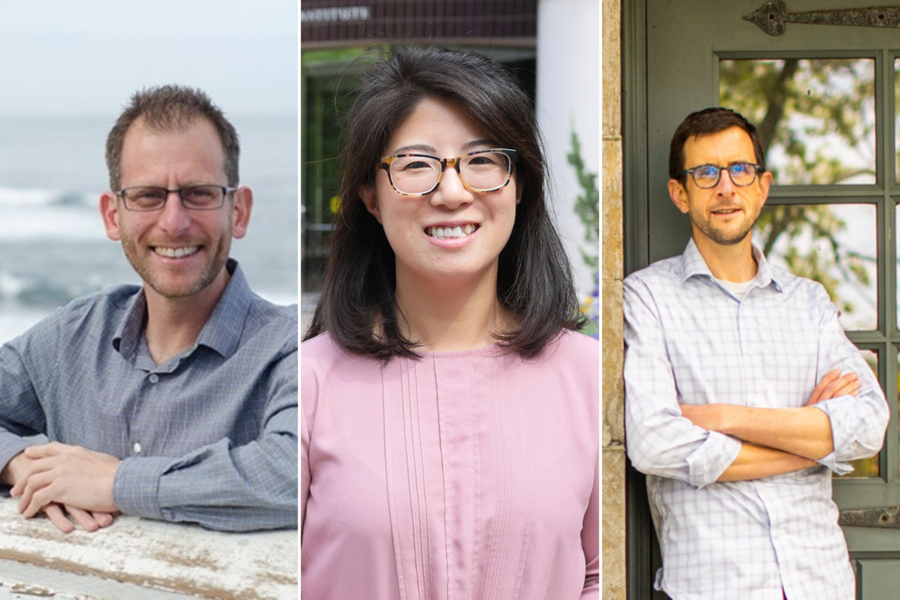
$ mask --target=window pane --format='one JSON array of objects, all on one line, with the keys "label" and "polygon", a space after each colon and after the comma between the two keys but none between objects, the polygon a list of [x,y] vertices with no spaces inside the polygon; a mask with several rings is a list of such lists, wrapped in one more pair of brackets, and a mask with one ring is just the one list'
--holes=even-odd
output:
[{"label": "window pane", "polygon": [[897,183],[900,183],[900,58],[895,60],[894,67],[895,89],[895,143],[894,147],[895,159],[895,175]]},{"label": "window pane", "polygon": [[[900,205],[895,204],[895,232],[900,230],[900,209]],[[896,263],[897,283],[899,291],[900,289],[900,260]],[[897,240],[897,256],[900,257],[900,237]],[[898,303],[897,310],[898,319],[896,323],[900,323],[900,303]]]},{"label": "window pane", "polygon": [[[876,455],[867,459],[861,459],[850,463],[854,467],[854,471],[847,475],[841,476],[841,478],[872,477],[877,477],[879,474],[879,455]],[[869,350],[859,350],[869,366],[877,377],[878,371],[878,359],[877,352]]]},{"label": "window pane", "polygon": [[780,60],[720,60],[720,105],[740,112],[758,127],[767,156],[767,167],[773,174],[775,184],[875,184],[875,132],[874,59],[784,59]]},{"label": "window pane", "polygon": [[341,174],[338,157],[341,149],[341,129],[339,114],[353,95],[345,87],[337,87],[330,75],[308,77],[305,109],[306,123],[303,132],[304,151],[303,155],[302,236],[302,287],[304,293],[317,292],[322,289],[325,264],[333,214],[339,206],[339,193]]},{"label": "window pane", "polygon": [[822,284],[840,311],[840,323],[847,330],[869,330],[877,328],[877,273],[876,252],[877,232],[876,207],[872,204],[832,204],[828,205],[786,205],[765,207],[753,231],[753,240],[763,251],[769,261],[798,275],[812,279]]}]

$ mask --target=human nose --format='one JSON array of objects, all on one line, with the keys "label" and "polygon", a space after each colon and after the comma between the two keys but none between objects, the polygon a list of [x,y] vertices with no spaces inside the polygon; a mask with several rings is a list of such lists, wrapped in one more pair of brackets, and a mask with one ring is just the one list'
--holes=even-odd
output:
[{"label": "human nose", "polygon": [[168,232],[179,232],[188,228],[190,224],[190,217],[187,210],[183,204],[178,190],[172,190],[167,192],[167,196],[166,201],[161,210],[159,221],[161,227]]},{"label": "human nose", "polygon": [[719,174],[719,180],[716,187],[717,193],[724,195],[734,195],[735,191],[735,185],[732,179],[730,170],[722,168]]},{"label": "human nose", "polygon": [[433,206],[442,205],[452,210],[463,204],[471,203],[473,199],[473,194],[465,186],[456,168],[448,166],[444,171],[440,182],[435,193],[431,194],[430,200]]}]

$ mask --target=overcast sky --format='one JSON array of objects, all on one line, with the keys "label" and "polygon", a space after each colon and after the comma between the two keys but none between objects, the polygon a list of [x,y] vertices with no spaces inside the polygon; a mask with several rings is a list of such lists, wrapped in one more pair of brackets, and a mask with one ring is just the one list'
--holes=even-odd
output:
[{"label": "overcast sky", "polygon": [[88,115],[107,116],[116,114],[138,88],[167,83],[178,83],[203,88],[229,115],[297,114],[298,0],[0,0],[0,115]]}]

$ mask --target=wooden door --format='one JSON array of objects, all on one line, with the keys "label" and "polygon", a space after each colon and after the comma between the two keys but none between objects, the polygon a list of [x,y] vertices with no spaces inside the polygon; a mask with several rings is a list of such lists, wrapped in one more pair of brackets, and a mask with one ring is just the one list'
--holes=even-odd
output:
[{"label": "wooden door", "polygon": [[[900,144],[900,9],[847,12],[879,4],[870,0],[787,0],[783,2],[702,0],[648,0],[623,4],[624,114],[625,131],[626,271],[630,272],[662,258],[682,253],[690,234],[690,224],[671,202],[666,191],[668,151],[671,135],[685,116],[693,111],[720,104],[738,110],[761,128],[775,185],[753,236],[772,262],[823,282],[841,311],[841,322],[879,377],[893,415],[880,456],[858,463],[853,475],[834,479],[834,498],[845,515],[859,524],[844,528],[857,576],[858,599],[873,600],[900,596],[900,529],[891,527],[900,503],[900,461],[897,420],[900,331],[898,327],[898,244],[900,177],[897,149]],[[641,489],[641,475],[629,472],[629,598],[655,598],[650,583],[658,555],[652,551],[652,529]],[[781,32],[766,32],[774,24]]]}]

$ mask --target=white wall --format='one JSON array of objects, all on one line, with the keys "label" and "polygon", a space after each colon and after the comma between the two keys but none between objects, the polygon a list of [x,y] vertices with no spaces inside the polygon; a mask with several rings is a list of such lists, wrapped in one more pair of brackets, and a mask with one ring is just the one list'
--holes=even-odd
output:
[{"label": "white wall", "polygon": [[537,42],[537,79],[536,88],[538,121],[545,139],[551,179],[551,209],[555,214],[558,226],[574,269],[577,290],[581,296],[593,289],[595,273],[588,270],[578,249],[583,245],[584,227],[574,211],[575,198],[581,191],[572,166],[568,164],[566,156],[571,150],[570,138],[573,127],[579,138],[586,169],[598,175],[597,187],[599,188],[600,146],[600,2],[596,0],[539,0]]}]

